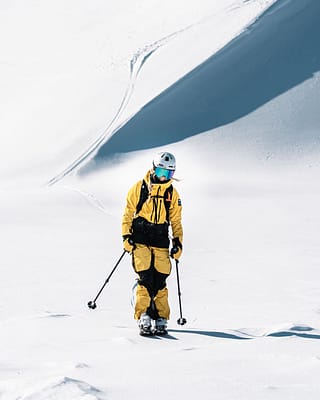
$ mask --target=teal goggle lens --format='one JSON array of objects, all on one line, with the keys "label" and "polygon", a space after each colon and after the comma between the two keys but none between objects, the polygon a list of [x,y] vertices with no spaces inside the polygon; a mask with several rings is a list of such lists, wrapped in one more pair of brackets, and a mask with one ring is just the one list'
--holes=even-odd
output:
[{"label": "teal goggle lens", "polygon": [[174,170],[170,170],[163,168],[160,167],[156,167],[155,170],[155,174],[158,178],[165,177],[166,180],[171,179],[174,174]]}]

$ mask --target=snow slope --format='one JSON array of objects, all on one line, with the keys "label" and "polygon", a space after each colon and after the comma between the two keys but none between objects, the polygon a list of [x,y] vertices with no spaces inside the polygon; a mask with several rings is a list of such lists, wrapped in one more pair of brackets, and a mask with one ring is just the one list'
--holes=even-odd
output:
[{"label": "snow slope", "polygon": [[[216,1],[202,0],[198,2],[143,0],[131,4],[126,0],[106,5],[104,1],[71,0],[66,7],[62,1],[15,1],[3,0],[1,4],[0,24],[1,56],[0,96],[1,112],[0,127],[3,143],[0,155],[0,171],[2,180],[21,177],[26,181],[45,181],[82,155],[85,151],[103,140],[120,124],[161,91],[203,61],[235,36],[274,0],[245,1],[239,0]],[[141,74],[141,64],[143,64],[143,75],[153,83],[139,84],[136,80]],[[168,69],[168,57],[180,53]],[[199,47],[199,37],[214,36],[210,41],[204,40]],[[184,43],[190,43],[189,53],[184,53]],[[171,43],[169,52],[166,43]],[[159,74],[159,65],[163,72]]]},{"label": "snow slope", "polygon": [[[215,54],[149,103],[117,132],[99,151],[96,158],[100,160],[117,153],[166,145],[233,122],[253,112],[267,103],[301,85],[309,84],[309,88],[300,91],[308,93],[308,97],[300,95],[289,95],[291,100],[283,101],[281,106],[263,118],[259,115],[254,124],[244,124],[259,126],[259,132],[254,135],[266,140],[271,144],[278,146],[283,140],[285,145],[300,139],[304,144],[318,142],[319,137],[318,130],[320,123],[317,100],[319,89],[319,78],[320,62],[318,40],[320,36],[320,28],[317,22],[320,11],[320,5],[316,2],[293,2],[286,6],[282,1],[275,4],[242,34],[232,41],[217,54]],[[273,126],[268,135],[260,132],[259,119],[264,122],[273,118]],[[290,128],[290,133],[280,138],[279,131]],[[307,26],[300,21],[308,21]]]},{"label": "snow slope", "polygon": [[[320,394],[318,378],[320,370],[319,279],[319,116],[318,28],[315,17],[319,12],[318,0],[279,0],[263,15],[262,10],[274,2],[260,1],[220,1],[183,4],[179,2],[139,2],[139,9],[124,0],[111,6],[100,2],[1,2],[1,28],[6,34],[6,55],[11,54],[15,62],[1,60],[2,86],[6,88],[7,98],[1,93],[1,102],[7,111],[1,122],[2,161],[0,194],[1,226],[0,335],[0,400],[150,399],[169,399],[203,397],[207,399],[318,399]],[[153,153],[165,147],[177,156],[176,186],[182,196],[185,233],[184,252],[180,265],[183,314],[189,323],[181,328],[175,323],[179,315],[175,270],[168,281],[172,313],[168,338],[143,338],[138,336],[130,302],[134,276],[129,255],[125,257],[99,299],[95,311],[87,309],[87,302],[93,299],[122,252],[120,222],[127,189],[149,169]],[[62,172],[89,149],[101,133],[104,142],[106,122],[116,116],[128,83],[128,74],[116,62],[110,75],[96,72],[107,54],[128,56],[128,52],[137,53],[137,42],[153,43],[188,26],[198,26],[178,35],[181,41],[162,46],[144,62],[134,83],[130,100],[113,127],[127,121],[109,142],[113,152],[98,153],[84,174],[69,174],[52,186],[40,185]],[[139,125],[148,120],[148,129],[161,129],[157,113],[166,108],[175,110],[165,132],[175,124],[177,129],[163,143],[164,131],[152,137],[146,149]],[[11,37],[14,19],[18,25],[33,27],[24,37],[37,37],[39,26],[43,27],[43,37],[22,51],[18,33]],[[185,50],[180,65],[165,63],[177,48],[189,48],[199,42],[199,35],[206,44],[195,59]],[[49,37],[52,44],[41,47],[49,60],[62,60],[61,73],[67,78],[53,84],[51,64],[39,55],[39,43],[47,43]],[[218,40],[210,54],[209,25],[195,24],[201,20],[210,21],[211,15],[229,17],[216,27]],[[210,119],[209,106],[216,96],[229,100],[228,92],[236,98],[245,91],[238,104],[226,102],[219,104],[217,119]],[[21,68],[25,101],[16,102],[15,68]],[[120,22],[123,32],[116,40],[99,35]],[[74,81],[92,76],[79,92],[64,84],[73,76]],[[227,74],[229,63],[236,63],[226,85],[219,85],[222,69]],[[185,113],[183,102],[189,92],[196,99],[189,113]],[[111,104],[113,96],[118,96],[117,105],[104,116],[104,104]],[[207,89],[203,82],[218,87],[217,94],[204,89],[199,95],[198,84]],[[203,110],[207,117],[203,122],[196,98],[203,93]],[[36,93],[32,74],[42,75],[42,85]],[[239,60],[246,50],[250,77]],[[150,88],[150,77],[157,72],[160,86]],[[50,107],[40,99],[50,86]],[[38,122],[33,121],[29,110],[45,111],[37,113]],[[57,98],[73,107],[59,108]],[[105,27],[106,15],[115,24]],[[74,54],[67,52],[80,39]],[[83,117],[77,131],[73,123]],[[257,21],[241,34],[250,21]],[[56,30],[56,20],[60,22],[61,32]],[[27,171],[19,171],[26,160]],[[85,107],[79,109],[76,97]],[[17,112],[22,119],[11,119]],[[140,109],[132,120],[126,119]],[[25,137],[19,130],[25,127]],[[49,127],[45,137],[43,127]]]}]

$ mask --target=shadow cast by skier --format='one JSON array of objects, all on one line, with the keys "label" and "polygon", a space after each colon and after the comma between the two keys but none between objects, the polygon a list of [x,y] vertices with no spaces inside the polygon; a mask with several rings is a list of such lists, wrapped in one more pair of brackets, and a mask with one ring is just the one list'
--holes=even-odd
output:
[{"label": "shadow cast by skier", "polygon": [[264,335],[252,336],[246,334],[239,332],[239,334],[235,331],[231,333],[216,331],[189,330],[187,329],[182,330],[180,329],[170,329],[169,332],[176,333],[186,333],[191,334],[202,335],[217,338],[237,340],[250,340],[265,337],[274,337],[278,338],[295,336],[306,339],[320,339],[320,334],[309,332],[300,332],[287,330],[269,333]]},{"label": "shadow cast by skier", "polygon": [[243,334],[229,333],[217,331],[211,331],[193,330],[183,329],[185,330],[177,329],[170,329],[169,332],[178,333],[186,333],[191,334],[202,335],[211,337],[227,339],[240,340],[247,340],[252,339],[254,338],[249,336],[244,338]]}]

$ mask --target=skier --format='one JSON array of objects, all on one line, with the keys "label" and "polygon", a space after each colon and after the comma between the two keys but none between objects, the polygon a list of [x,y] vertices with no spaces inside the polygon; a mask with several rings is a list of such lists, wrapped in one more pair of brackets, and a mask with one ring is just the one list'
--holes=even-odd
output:
[{"label": "skier", "polygon": [[128,192],[126,205],[122,220],[123,249],[132,255],[132,264],[135,271],[138,275],[138,284],[136,290],[134,317],[138,322],[141,335],[160,334],[165,334],[170,313],[166,280],[171,271],[171,264],[169,256],[169,225],[173,236],[170,256],[177,261],[182,254],[182,246],[183,232],[181,220],[181,213],[182,207],[178,192],[172,185],[172,178],[176,168],[175,156],[168,152],[160,152],[153,160],[152,169],[148,171],[144,179],[137,182]]}]

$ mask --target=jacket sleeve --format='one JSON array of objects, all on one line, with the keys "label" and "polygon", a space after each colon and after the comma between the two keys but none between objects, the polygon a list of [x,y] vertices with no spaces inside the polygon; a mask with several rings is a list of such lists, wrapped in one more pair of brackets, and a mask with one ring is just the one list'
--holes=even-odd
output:
[{"label": "jacket sleeve", "polygon": [[169,210],[170,221],[172,230],[173,237],[179,239],[182,244],[183,239],[183,235],[182,220],[181,222],[182,216],[182,207],[181,200],[178,193],[176,189],[175,188],[173,189],[171,206]]},{"label": "jacket sleeve", "polygon": [[126,235],[130,235],[132,232],[132,222],[135,215],[137,204],[139,200],[141,186],[141,182],[140,181],[134,185],[129,191],[127,195],[126,204],[124,212],[122,219],[122,236]]}]

